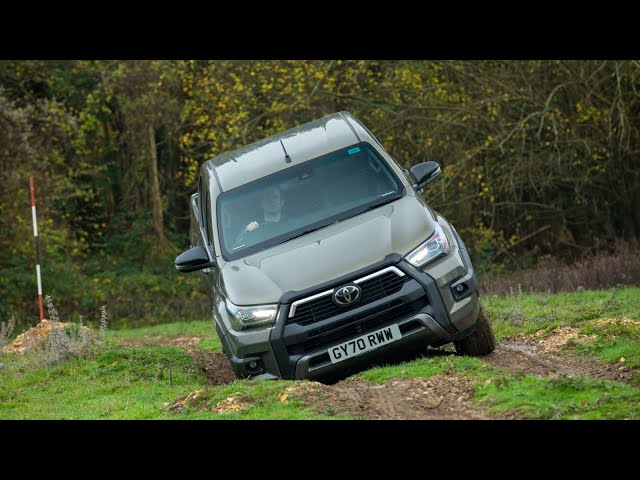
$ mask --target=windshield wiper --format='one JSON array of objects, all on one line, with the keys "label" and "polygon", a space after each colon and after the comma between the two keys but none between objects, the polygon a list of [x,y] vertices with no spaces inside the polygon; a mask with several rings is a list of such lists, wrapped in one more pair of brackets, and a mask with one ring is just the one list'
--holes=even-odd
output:
[{"label": "windshield wiper", "polygon": [[[386,197],[379,200],[373,203],[369,204],[358,210],[352,215],[349,215],[348,219],[365,212],[369,211],[378,207],[396,200],[402,197],[402,193],[395,191],[396,195],[390,197]],[[288,238],[281,243],[287,242],[294,239],[308,234],[315,231],[322,229],[346,219],[346,218],[342,218],[335,221],[328,223],[323,224],[319,226],[309,228],[304,230],[300,233]]]},{"label": "windshield wiper", "polygon": [[283,243],[294,239],[305,235],[315,231],[319,230],[328,226],[331,225],[337,222],[333,222],[325,224],[315,227],[306,229],[300,233],[288,238],[282,242],[280,243]]},{"label": "windshield wiper", "polygon": [[394,192],[397,194],[389,197],[385,197],[377,201],[370,204],[366,205],[357,211],[353,216],[369,211],[396,200],[402,197],[402,194],[399,192]]}]

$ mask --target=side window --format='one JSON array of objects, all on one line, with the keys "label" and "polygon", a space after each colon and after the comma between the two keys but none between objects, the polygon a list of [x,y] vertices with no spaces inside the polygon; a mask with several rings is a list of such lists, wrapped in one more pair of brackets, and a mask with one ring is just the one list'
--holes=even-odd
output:
[{"label": "side window", "polygon": [[200,220],[202,223],[206,223],[205,219],[204,210],[205,201],[204,182],[202,175],[200,175],[198,183],[198,201]]},{"label": "side window", "polygon": [[207,243],[213,247],[214,243],[211,213],[211,200],[210,195],[207,190],[205,194],[204,207],[204,213],[207,235]]}]

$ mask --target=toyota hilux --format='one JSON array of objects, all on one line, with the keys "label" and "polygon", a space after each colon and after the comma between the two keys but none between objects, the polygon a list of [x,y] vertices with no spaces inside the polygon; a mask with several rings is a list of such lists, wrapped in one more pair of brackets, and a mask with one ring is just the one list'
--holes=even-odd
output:
[{"label": "toyota hilux", "polygon": [[339,112],[219,155],[201,164],[196,191],[190,198],[190,248],[175,259],[178,272],[199,271],[212,302],[213,320],[224,351],[238,377],[300,379],[321,377],[385,360],[393,353],[453,342],[459,354],[484,355],[494,350],[495,338],[480,298],[474,269],[468,252],[455,228],[423,200],[422,190],[442,172],[433,160],[415,165],[408,170],[397,163],[363,123],[347,112]]}]

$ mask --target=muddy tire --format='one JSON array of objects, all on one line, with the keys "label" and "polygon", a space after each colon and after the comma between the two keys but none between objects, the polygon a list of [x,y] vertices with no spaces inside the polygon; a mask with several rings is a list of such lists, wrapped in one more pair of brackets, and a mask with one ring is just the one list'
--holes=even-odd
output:
[{"label": "muddy tire", "polygon": [[476,329],[472,334],[457,342],[454,342],[457,353],[463,355],[478,356],[485,355],[492,352],[495,348],[495,337],[484,307],[480,303],[480,312],[476,324]]}]

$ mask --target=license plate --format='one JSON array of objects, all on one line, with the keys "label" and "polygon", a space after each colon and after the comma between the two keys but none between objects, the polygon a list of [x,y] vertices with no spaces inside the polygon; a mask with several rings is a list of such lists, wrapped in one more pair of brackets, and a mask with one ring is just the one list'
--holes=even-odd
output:
[{"label": "license plate", "polygon": [[328,352],[332,363],[337,363],[362,354],[400,339],[402,336],[397,324],[392,325],[364,335],[330,348]]}]

